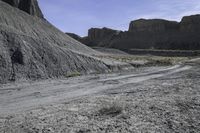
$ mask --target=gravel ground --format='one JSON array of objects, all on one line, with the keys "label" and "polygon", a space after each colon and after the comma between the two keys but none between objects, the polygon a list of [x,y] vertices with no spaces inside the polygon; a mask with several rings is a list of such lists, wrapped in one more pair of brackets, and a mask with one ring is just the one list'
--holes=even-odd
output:
[{"label": "gravel ground", "polygon": [[0,116],[0,132],[5,133],[91,133],[97,132],[98,133],[110,132],[111,133],[115,132],[124,133],[128,132],[132,133],[137,132],[147,133],[151,132],[172,133],[196,133],[200,132],[200,77],[200,66],[194,63],[191,69],[175,73],[161,77],[155,78],[140,82],[124,84],[113,89],[106,90],[98,93],[87,96],[82,96],[78,99],[50,105],[42,106],[38,106],[37,108],[17,114],[12,114],[5,116]]}]

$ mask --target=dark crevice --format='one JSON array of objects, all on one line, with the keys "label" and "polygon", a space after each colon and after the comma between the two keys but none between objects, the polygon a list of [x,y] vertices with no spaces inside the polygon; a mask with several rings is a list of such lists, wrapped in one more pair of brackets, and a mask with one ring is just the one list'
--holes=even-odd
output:
[{"label": "dark crevice", "polygon": [[24,65],[23,56],[22,52],[18,49],[12,54],[11,58],[12,64],[17,64]]},{"label": "dark crevice", "polygon": [[15,50],[15,51],[11,49],[10,51],[14,53],[12,54],[11,55],[11,64],[12,70],[11,74],[10,81],[15,81],[16,79],[15,64],[25,65],[24,64],[23,55],[21,51],[19,49]]}]

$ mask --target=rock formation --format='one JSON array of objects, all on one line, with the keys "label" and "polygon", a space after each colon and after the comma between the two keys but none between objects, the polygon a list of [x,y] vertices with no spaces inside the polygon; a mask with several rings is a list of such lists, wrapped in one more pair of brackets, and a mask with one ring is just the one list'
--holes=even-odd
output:
[{"label": "rock formation", "polygon": [[82,41],[82,37],[76,34],[72,33],[66,33],[67,35],[71,37],[80,42]]},{"label": "rock formation", "polygon": [[112,38],[119,34],[119,31],[107,28],[105,28],[105,27],[101,29],[97,28],[93,28],[89,29],[88,34],[88,38],[85,38],[85,40],[89,40],[90,42],[90,44],[89,42],[90,46],[96,45],[101,46],[108,46],[109,43]]},{"label": "rock formation", "polygon": [[[118,32],[115,30],[113,30],[114,32],[104,34],[104,29],[97,29],[93,28],[88,31],[88,37],[84,38],[80,41],[89,46],[100,46],[121,49],[121,50],[140,49],[155,49],[178,50],[195,50],[199,49],[200,51],[200,15],[193,15],[191,16],[187,16],[182,18],[181,22],[170,21],[166,20],[158,19],[141,19],[133,21],[130,23],[129,30],[124,32]],[[86,40],[88,41],[83,41]]]},{"label": "rock formation", "polygon": [[[0,83],[5,83],[9,81],[27,79],[42,79],[54,77],[65,77],[70,74],[76,72],[82,73],[86,73],[101,72],[108,71],[108,67],[103,62],[91,56],[99,53],[73,39],[59,30],[53,26],[47,21],[43,19],[39,19],[30,15],[23,11],[13,7],[2,1],[0,1]],[[21,0],[22,3],[27,0]],[[38,1],[34,0],[36,4]]]},{"label": "rock formation", "polygon": [[75,39],[91,47],[96,46],[108,47],[108,45],[112,39],[113,38],[119,34],[120,32],[121,31],[110,29],[105,27],[103,28],[92,28],[88,30],[88,36],[86,37],[81,38],[80,36],[73,34],[74,35],[67,34],[69,35]]},{"label": "rock formation", "polygon": [[189,33],[194,32],[198,32],[199,34],[200,30],[200,15],[193,15],[191,16],[187,16],[183,17],[180,23],[180,28],[181,32],[191,32]]},{"label": "rock formation", "polygon": [[33,16],[37,16],[38,17],[43,18],[43,15],[39,7],[37,0],[0,0],[3,1],[9,4],[14,7],[18,8],[23,11],[24,11],[29,14]]},{"label": "rock formation", "polygon": [[106,28],[105,27],[101,29],[97,28],[93,28],[89,29],[88,34],[89,39],[94,40],[96,40],[104,38],[107,36],[108,36],[118,33],[118,31],[117,30],[113,30],[108,28]]},{"label": "rock formation", "polygon": [[154,49],[159,48],[161,49],[165,47],[165,44],[163,43],[168,43],[174,36],[175,33],[176,35],[179,29],[179,24],[178,22],[170,21],[159,19],[140,19],[131,22],[129,28],[129,30],[122,33],[117,37],[111,41],[109,46],[116,48],[125,50],[130,49],[135,49],[133,48],[140,49]]},{"label": "rock formation", "polygon": [[178,28],[178,22],[169,21],[160,19],[148,19],[150,20],[144,19],[138,19],[140,20],[132,21],[130,24],[129,28],[129,32],[155,32],[153,33],[160,32],[166,32],[172,30],[178,30],[179,26]]}]

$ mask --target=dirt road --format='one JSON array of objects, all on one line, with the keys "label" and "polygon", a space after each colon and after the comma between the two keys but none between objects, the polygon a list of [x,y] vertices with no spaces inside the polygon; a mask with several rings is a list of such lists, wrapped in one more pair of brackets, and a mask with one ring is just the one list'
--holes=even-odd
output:
[{"label": "dirt road", "polygon": [[96,94],[107,91],[111,89],[114,89],[120,86],[132,83],[136,83],[156,78],[159,78],[164,76],[191,69],[191,66],[187,65],[177,65],[170,67],[163,67],[147,68],[140,71],[136,71],[127,73],[120,73],[101,75],[93,75],[76,77],[67,79],[53,80],[46,80],[37,82],[17,83],[12,84],[2,85],[0,89],[0,115],[6,115],[15,113],[19,113],[36,108],[40,106],[59,103],[64,101],[68,101],[85,96]]}]

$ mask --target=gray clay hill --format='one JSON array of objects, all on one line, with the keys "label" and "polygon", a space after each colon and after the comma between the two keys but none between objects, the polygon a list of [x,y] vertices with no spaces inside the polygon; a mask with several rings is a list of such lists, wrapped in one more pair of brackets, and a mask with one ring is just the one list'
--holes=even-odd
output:
[{"label": "gray clay hill", "polygon": [[42,79],[54,77],[58,77],[65,76],[72,73],[85,73],[100,72],[107,71],[107,66],[102,62],[91,56],[99,53],[73,39],[56,28],[52,25],[46,20],[45,20],[36,0],[0,0],[0,73],[0,83],[5,83],[9,81],[17,80],[32,79]]}]

